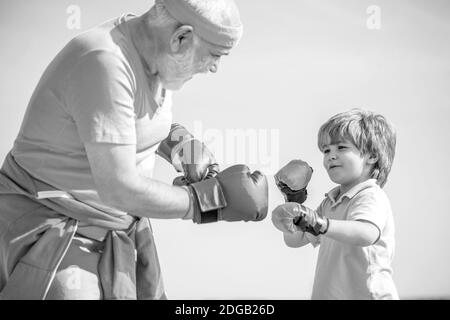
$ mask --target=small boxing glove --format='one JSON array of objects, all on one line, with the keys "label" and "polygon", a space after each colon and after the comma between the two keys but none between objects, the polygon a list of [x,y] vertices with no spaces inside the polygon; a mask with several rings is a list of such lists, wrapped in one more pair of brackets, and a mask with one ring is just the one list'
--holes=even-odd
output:
[{"label": "small boxing glove", "polygon": [[301,231],[310,233],[315,236],[318,236],[327,232],[329,227],[329,219],[320,215],[315,211],[309,208],[299,204],[295,203],[293,205],[293,209],[300,214],[295,218],[293,222]]},{"label": "small boxing glove", "polygon": [[284,233],[294,233],[298,231],[297,227],[294,223],[294,219],[298,217],[300,213],[297,207],[292,205],[295,203],[286,203],[276,207],[272,212],[272,222],[276,228]]},{"label": "small boxing glove", "polygon": [[245,165],[235,165],[219,173],[214,177],[198,182],[190,184],[188,187],[191,199],[192,218],[194,223],[200,224],[212,222],[223,221],[233,222],[236,221],[261,221],[266,217],[268,208],[268,186],[266,177],[258,171],[250,172],[250,169]]},{"label": "small boxing glove", "polygon": [[160,143],[157,153],[159,155],[171,163],[178,172],[184,172],[184,175],[175,179],[173,184],[181,186],[200,181],[215,176],[219,171],[219,167],[213,155],[206,146],[205,144],[196,139],[182,126],[178,124],[173,124],[170,132],[167,138]]},{"label": "small boxing glove", "polygon": [[295,202],[301,204],[306,201],[307,197],[307,186],[312,176],[313,170],[307,163],[301,160],[293,160],[279,170],[275,176],[275,181],[278,187],[282,193],[284,197],[286,202]]}]

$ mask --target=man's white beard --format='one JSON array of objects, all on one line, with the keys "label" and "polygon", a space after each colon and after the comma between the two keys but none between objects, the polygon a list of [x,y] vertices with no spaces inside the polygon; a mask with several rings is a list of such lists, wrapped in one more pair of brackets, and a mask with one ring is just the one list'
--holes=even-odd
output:
[{"label": "man's white beard", "polygon": [[165,55],[161,62],[161,71],[159,72],[162,85],[165,89],[172,90],[177,90],[181,89],[185,82],[191,78],[194,74],[194,55],[190,50],[186,55],[179,57],[171,55]]}]

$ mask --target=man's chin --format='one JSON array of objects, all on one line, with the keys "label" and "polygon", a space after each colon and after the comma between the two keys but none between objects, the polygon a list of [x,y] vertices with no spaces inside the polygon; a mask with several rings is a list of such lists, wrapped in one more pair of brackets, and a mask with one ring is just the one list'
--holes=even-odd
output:
[{"label": "man's chin", "polygon": [[175,91],[179,90],[183,87],[185,83],[192,79],[192,77],[190,78],[185,80],[177,81],[169,81],[162,83],[163,88],[167,89],[165,90]]},{"label": "man's chin", "polygon": [[172,91],[177,91],[181,89],[182,87],[182,85],[165,84],[163,84],[162,87],[167,90]]}]

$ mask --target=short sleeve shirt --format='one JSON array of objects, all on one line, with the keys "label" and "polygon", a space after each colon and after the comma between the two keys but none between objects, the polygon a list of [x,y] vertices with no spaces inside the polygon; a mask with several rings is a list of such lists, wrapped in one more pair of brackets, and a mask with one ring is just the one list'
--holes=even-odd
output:
[{"label": "short sleeve shirt", "polygon": [[364,247],[346,244],[327,237],[321,237],[312,295],[312,299],[344,299],[348,300],[371,299],[398,299],[398,294],[392,277],[393,271],[391,265],[394,253],[395,242],[394,235],[394,222],[389,199],[383,190],[376,184],[376,180],[371,179],[357,185],[337,199],[339,192],[339,187],[331,190],[318,208],[318,213],[331,219],[338,220],[363,220],[374,224],[380,231],[380,237],[374,244]]},{"label": "short sleeve shirt", "polygon": [[125,214],[104,206],[98,196],[84,146],[85,142],[96,143],[127,144],[136,146],[137,167],[142,174],[152,177],[156,150],[160,142],[168,135],[172,120],[170,93],[160,89],[159,80],[148,75],[132,42],[126,21],[135,18],[130,13],[102,24],[76,37],[65,46],[46,69],[31,98],[19,133],[11,153],[17,162],[33,176],[59,189],[70,193],[76,198],[106,211]]}]

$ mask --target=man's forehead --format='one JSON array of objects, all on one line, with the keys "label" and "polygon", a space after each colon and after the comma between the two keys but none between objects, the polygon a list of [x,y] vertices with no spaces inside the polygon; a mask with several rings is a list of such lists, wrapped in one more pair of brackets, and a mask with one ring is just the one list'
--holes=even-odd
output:
[{"label": "man's forehead", "polygon": [[227,55],[231,52],[231,48],[214,44],[202,38],[201,39],[206,47],[211,51],[212,51],[215,53],[222,55]]},{"label": "man's forehead", "polygon": [[230,50],[232,49],[224,47],[216,45],[210,44],[209,45],[209,50],[214,53],[221,55],[230,55],[228,54],[232,51]]}]

